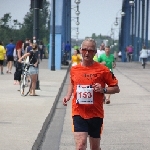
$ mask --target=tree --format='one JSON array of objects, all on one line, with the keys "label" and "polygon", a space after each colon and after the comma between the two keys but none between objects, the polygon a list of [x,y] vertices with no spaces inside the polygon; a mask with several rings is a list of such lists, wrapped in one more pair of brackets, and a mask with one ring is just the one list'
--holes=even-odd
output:
[{"label": "tree", "polygon": [[[33,35],[33,11],[31,8],[24,17],[23,23],[18,22],[18,20],[17,19],[11,20],[12,17],[10,13],[6,13],[1,19],[0,17],[0,40],[3,39],[4,44],[7,44],[11,38],[12,39],[14,40],[14,43],[19,40],[25,40],[23,39],[28,38],[32,39]],[[39,13],[39,38],[47,44],[49,40],[50,28],[50,10],[49,8],[50,4],[47,0],[43,0],[43,8]]]},{"label": "tree", "polygon": [[0,34],[1,40],[3,40],[4,45],[6,42],[7,44],[10,39],[11,31],[10,27],[10,23],[9,22],[11,21],[11,17],[10,13],[8,13],[4,14],[4,15],[0,20]]},{"label": "tree", "polygon": [[44,0],[43,1],[43,8],[40,13],[40,19],[39,23],[40,29],[39,34],[39,38],[47,43],[48,43],[49,39],[50,31],[50,11],[49,6],[50,8],[50,3],[48,1]]},{"label": "tree", "polygon": [[[50,4],[47,0],[43,0],[43,8],[39,13],[39,39],[43,41],[43,40],[48,41],[49,41],[50,25],[49,26],[50,20],[50,12],[49,8]],[[23,24],[21,29],[23,34],[23,38],[25,39],[27,37],[31,39],[33,36],[33,11],[34,10],[30,9],[30,12],[29,12],[25,15]]]},{"label": "tree", "polygon": [[92,36],[93,39],[96,39],[97,37],[95,33],[93,33]]},{"label": "tree", "polygon": [[21,30],[22,36],[23,39],[27,38],[27,37],[31,39],[32,39],[33,35],[33,10],[29,10],[31,11],[29,13],[28,11],[24,18],[24,22],[23,22]]},{"label": "tree", "polygon": [[1,18],[1,22],[0,22],[3,27],[8,27],[9,26],[9,22],[11,19],[10,13],[8,13],[4,14],[5,15]]}]

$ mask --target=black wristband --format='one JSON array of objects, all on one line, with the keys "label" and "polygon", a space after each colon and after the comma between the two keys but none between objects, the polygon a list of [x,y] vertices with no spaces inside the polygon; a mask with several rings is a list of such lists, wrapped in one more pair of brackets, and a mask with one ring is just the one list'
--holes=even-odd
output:
[{"label": "black wristband", "polygon": [[107,93],[107,88],[103,88],[103,93]]}]

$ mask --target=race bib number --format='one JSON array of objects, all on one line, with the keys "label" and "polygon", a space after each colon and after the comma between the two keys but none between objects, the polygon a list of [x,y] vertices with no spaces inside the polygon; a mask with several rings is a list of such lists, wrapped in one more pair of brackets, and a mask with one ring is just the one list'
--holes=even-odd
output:
[{"label": "race bib number", "polygon": [[77,85],[77,91],[76,89],[77,94],[77,98],[76,103],[79,104],[93,104],[93,87],[92,89],[91,85]]}]

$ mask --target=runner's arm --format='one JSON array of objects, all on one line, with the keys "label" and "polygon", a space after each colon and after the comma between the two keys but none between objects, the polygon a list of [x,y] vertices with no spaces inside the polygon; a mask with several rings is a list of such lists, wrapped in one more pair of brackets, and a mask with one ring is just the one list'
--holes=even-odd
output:
[{"label": "runner's arm", "polygon": [[73,86],[71,82],[70,83],[68,87],[67,95],[63,98],[63,105],[66,106],[67,106],[67,102],[70,100],[73,90]]},{"label": "runner's arm", "polygon": [[114,69],[116,66],[116,61],[114,60],[113,64],[112,65]]},{"label": "runner's arm", "polygon": [[108,71],[107,70],[104,74],[104,78],[105,82],[108,86],[107,88],[106,86],[106,94],[113,94],[121,92],[120,91],[118,84],[118,81],[112,72]]},{"label": "runner's arm", "polygon": [[119,87],[120,86],[116,85],[111,87],[106,87],[107,90],[106,94],[113,94],[121,92],[120,91]]},{"label": "runner's arm", "polygon": [[68,87],[67,95],[66,96],[70,99],[72,95],[73,91],[73,86],[71,82],[71,80]]}]

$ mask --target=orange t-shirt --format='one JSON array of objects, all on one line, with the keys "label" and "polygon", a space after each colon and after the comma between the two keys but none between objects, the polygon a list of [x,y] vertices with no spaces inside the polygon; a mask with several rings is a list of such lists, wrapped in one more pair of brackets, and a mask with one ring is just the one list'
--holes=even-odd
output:
[{"label": "orange t-shirt", "polygon": [[95,63],[91,66],[87,67],[83,66],[80,64],[77,65],[72,67],[70,71],[70,74],[71,82],[73,86],[73,91],[72,110],[72,116],[76,115],[80,115],[83,118],[87,119],[91,118],[96,117],[104,118],[103,101],[104,94],[103,93],[95,92],[93,90],[93,104],[80,104],[76,102],[77,96],[77,92],[76,92],[78,84],[79,85],[93,85],[96,83],[100,83],[103,88],[105,88],[105,85],[112,86],[118,85],[118,81],[115,77],[106,66],[100,64],[96,62],[93,62]]}]

